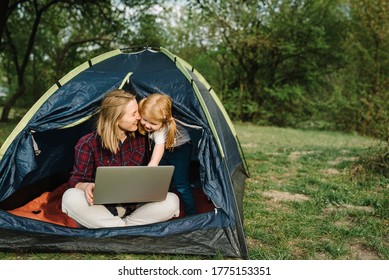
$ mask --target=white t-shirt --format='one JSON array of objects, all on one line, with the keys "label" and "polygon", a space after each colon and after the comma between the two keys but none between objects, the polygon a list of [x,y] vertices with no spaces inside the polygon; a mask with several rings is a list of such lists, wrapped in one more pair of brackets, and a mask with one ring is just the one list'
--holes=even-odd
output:
[{"label": "white t-shirt", "polygon": [[[190,136],[188,131],[181,124],[176,121],[177,132],[176,135],[174,142],[174,147],[177,147],[182,145],[190,141]],[[167,134],[168,130],[168,126],[166,126],[154,132],[149,134],[149,138],[153,140],[156,144],[162,144],[166,142]]]}]

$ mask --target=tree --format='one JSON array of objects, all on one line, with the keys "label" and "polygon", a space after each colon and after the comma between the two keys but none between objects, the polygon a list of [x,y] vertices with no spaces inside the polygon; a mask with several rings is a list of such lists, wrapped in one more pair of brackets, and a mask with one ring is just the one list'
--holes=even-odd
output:
[{"label": "tree", "polygon": [[284,1],[269,1],[269,20],[265,27],[268,31],[270,44],[264,51],[264,72],[261,73],[266,83],[266,87],[263,92],[263,106],[264,110],[272,112],[269,119],[272,124],[294,126],[307,120],[325,120],[329,115],[325,113],[330,105],[327,101],[335,99],[333,79],[338,70],[343,68],[346,61],[343,48],[348,24],[345,14],[342,10],[338,0],[307,1],[299,0],[288,0]]},{"label": "tree", "polygon": [[350,1],[350,14],[352,17],[352,25],[353,31],[352,36],[349,40],[349,50],[353,59],[353,68],[350,69],[356,78],[358,87],[356,90],[359,97],[360,107],[356,108],[360,117],[357,129],[361,133],[375,136],[389,141],[389,89],[389,56],[388,52],[389,46],[389,2],[384,0],[376,0],[372,1],[364,0]]},{"label": "tree", "polygon": [[[128,15],[128,9],[134,6],[137,11],[145,10],[158,1],[148,1],[144,0],[132,1],[125,0],[112,2],[108,0],[21,0],[9,2],[6,11],[1,13],[6,14],[5,26],[0,26],[0,30],[5,30],[5,35],[1,39],[1,54],[0,61],[7,70],[10,90],[11,94],[4,106],[0,121],[7,121],[11,109],[15,104],[26,92],[26,73],[31,73],[38,70],[38,62],[50,59],[55,62],[54,72],[57,78],[69,69],[70,64],[76,64],[84,53],[99,49],[108,49],[114,43],[120,42],[118,35],[133,18],[138,17]],[[34,62],[34,66],[30,70],[31,62]],[[62,38],[58,38],[58,34],[63,34]],[[38,79],[42,75],[35,75]]]},{"label": "tree", "polygon": [[[25,74],[30,61],[31,53],[32,55],[37,34],[43,17],[53,6],[61,4],[67,4],[73,7],[77,6],[84,7],[95,4],[100,4],[104,1],[94,2],[96,1],[88,1],[56,0],[44,1],[32,0],[30,1],[15,1],[8,6],[7,15],[8,13],[5,29],[5,40],[2,40],[3,49],[3,59],[5,59],[5,54],[10,57],[15,70],[15,72],[17,79],[15,88],[15,92],[8,100],[4,106],[0,121],[7,121],[11,109],[19,98],[24,95],[26,86],[25,79]],[[15,29],[19,27],[19,23],[28,28],[22,30],[27,30],[29,34],[22,34]]]},{"label": "tree", "polygon": [[2,0],[4,1],[0,1],[0,52],[2,48],[2,39],[8,15],[9,4],[9,0]]},{"label": "tree", "polygon": [[251,105],[242,104],[240,108],[234,105],[240,113],[235,116],[243,120],[266,119],[275,125],[295,125],[293,118],[309,118],[313,113],[308,108],[307,101],[324,99],[328,98],[328,92],[322,91],[327,85],[326,76],[341,66],[343,61],[342,50],[343,37],[345,33],[344,22],[344,15],[339,8],[337,0],[326,0],[314,1],[292,0],[279,1],[275,0],[249,1],[214,1],[200,0],[191,2],[194,7],[193,12],[200,9],[204,15],[201,27],[206,30],[205,36],[215,38],[211,52],[218,53],[215,57],[221,60],[219,64],[223,67],[228,66],[229,95],[232,103],[236,99],[245,101]]}]

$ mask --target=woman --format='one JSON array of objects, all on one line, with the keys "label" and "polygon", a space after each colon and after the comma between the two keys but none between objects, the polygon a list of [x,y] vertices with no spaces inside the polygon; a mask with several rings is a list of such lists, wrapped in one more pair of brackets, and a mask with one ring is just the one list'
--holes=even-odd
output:
[{"label": "woman", "polygon": [[86,135],[79,140],[75,148],[75,161],[69,184],[69,188],[64,194],[62,200],[62,211],[72,218],[81,225],[88,228],[134,226],[155,223],[165,221],[179,215],[179,198],[173,193],[169,193],[164,201],[148,203],[139,205],[131,205],[127,208],[120,206],[109,209],[102,205],[93,205],[93,193],[96,168],[100,166],[142,165],[147,164],[145,138],[137,133],[137,126],[141,118],[138,111],[138,105],[134,96],[122,90],[114,90],[106,95],[102,102],[98,116],[96,131]]}]

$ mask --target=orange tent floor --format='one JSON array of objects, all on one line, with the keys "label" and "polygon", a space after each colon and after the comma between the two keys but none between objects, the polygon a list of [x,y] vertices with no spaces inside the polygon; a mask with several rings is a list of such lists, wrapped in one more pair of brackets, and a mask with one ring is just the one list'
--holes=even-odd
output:
[{"label": "orange tent floor", "polygon": [[[36,198],[21,207],[7,211],[15,215],[28,218],[69,227],[76,228],[80,226],[71,218],[61,211],[61,200],[63,194],[67,188],[67,183],[61,185],[52,192],[45,192]],[[207,197],[201,189],[193,188],[193,193],[195,200],[197,212],[202,213],[213,211],[215,207],[211,201]],[[180,209],[180,214],[179,218],[186,216],[181,202]]]}]

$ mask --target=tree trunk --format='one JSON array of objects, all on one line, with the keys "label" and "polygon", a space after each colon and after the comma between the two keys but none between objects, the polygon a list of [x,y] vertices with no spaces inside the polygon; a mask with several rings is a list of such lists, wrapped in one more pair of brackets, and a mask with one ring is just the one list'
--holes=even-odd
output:
[{"label": "tree trunk", "polygon": [[12,108],[15,104],[18,99],[24,94],[25,90],[24,86],[20,86],[16,93],[6,102],[3,108],[3,109],[1,117],[0,122],[8,122],[9,120],[9,115]]},{"label": "tree trunk", "polygon": [[7,18],[7,14],[8,10],[9,0],[1,0],[0,3],[0,51],[1,51],[3,47],[2,43],[2,39],[4,32]]}]

